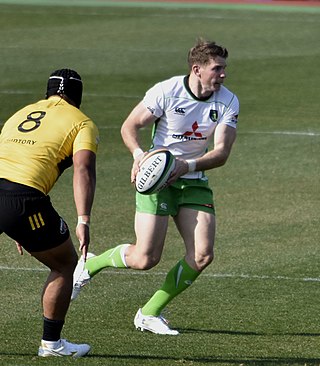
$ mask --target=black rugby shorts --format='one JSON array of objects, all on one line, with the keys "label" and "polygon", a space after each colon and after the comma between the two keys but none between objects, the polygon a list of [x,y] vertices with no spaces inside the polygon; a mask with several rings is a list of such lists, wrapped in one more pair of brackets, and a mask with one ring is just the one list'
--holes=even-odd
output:
[{"label": "black rugby shorts", "polygon": [[4,233],[24,247],[23,248],[29,252],[35,252],[44,251],[59,246],[68,239],[70,235],[68,226],[55,210],[51,204],[50,197],[33,188],[0,179],[0,234]]}]

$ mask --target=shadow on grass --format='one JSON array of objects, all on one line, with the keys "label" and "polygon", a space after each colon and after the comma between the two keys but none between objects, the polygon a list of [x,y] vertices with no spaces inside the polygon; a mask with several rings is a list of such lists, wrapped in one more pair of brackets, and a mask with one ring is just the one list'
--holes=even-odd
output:
[{"label": "shadow on grass", "polygon": [[[144,361],[148,361],[181,362],[195,362],[204,364],[227,363],[231,365],[233,364],[240,365],[238,364],[251,365],[295,365],[299,364],[307,366],[320,366],[320,358],[295,358],[273,357],[242,357],[240,358],[236,357],[232,358],[214,357],[177,357],[144,355],[126,354],[128,355],[104,354],[92,353],[82,358],[90,360],[99,359],[120,361],[125,362],[129,360],[141,361],[144,365]],[[39,358],[33,353],[17,353],[1,352],[0,350],[0,357],[2,356],[15,357],[13,356]]]},{"label": "shadow on grass", "polygon": [[235,335],[254,336],[280,336],[278,335],[287,336],[292,336],[313,337],[320,337],[320,333],[308,333],[304,332],[298,333],[287,333],[283,332],[275,333],[250,332],[244,331],[234,331],[220,330],[204,329],[200,329],[184,328],[186,329],[179,328],[179,331],[181,334],[186,333],[184,334],[193,333],[197,333],[218,334]]},{"label": "shadow on grass", "polygon": [[[211,364],[226,363],[232,365],[258,365],[256,366],[289,365],[320,366],[320,358],[292,357],[293,358],[283,357],[254,357],[250,356],[238,357],[237,356],[226,358],[222,356],[218,356],[192,357],[188,356],[184,357],[154,355],[119,354],[101,353],[96,353],[92,352],[84,358],[90,360],[101,359],[118,362],[125,365],[128,360],[141,362],[143,364],[148,361],[155,361],[163,362],[167,364],[175,363],[194,362],[202,364]],[[270,333],[256,332],[234,331],[223,330],[180,328],[181,335],[186,334],[198,333],[219,334],[249,336],[291,336],[314,337],[319,337],[320,333]],[[16,357],[14,356],[38,358],[34,353],[17,353],[4,352],[0,350],[0,356]]]},{"label": "shadow on grass", "polygon": [[268,357],[244,357],[240,358],[234,357],[235,358],[211,357],[181,357],[183,358],[175,357],[158,356],[144,355],[107,355],[91,354],[85,357],[90,358],[101,358],[119,360],[125,361],[126,360],[141,360],[141,362],[149,360],[150,361],[159,361],[174,362],[178,363],[183,362],[193,362],[205,364],[226,363],[240,365],[238,364],[251,365],[294,365],[298,364],[310,366],[312,365],[316,366],[320,366],[320,358],[300,358]]}]

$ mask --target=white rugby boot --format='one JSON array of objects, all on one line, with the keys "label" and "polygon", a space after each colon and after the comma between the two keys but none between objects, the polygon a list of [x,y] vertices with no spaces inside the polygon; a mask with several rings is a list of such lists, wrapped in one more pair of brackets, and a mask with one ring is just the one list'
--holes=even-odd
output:
[{"label": "white rugby boot", "polygon": [[[81,256],[75,269],[73,276],[73,288],[71,298],[71,300],[75,300],[78,296],[79,295],[82,288],[83,287],[90,282],[91,278],[89,273],[87,269],[85,269],[85,264],[83,256]],[[87,252],[87,259],[91,258],[96,256],[92,253]]]},{"label": "white rugby boot", "polygon": [[167,320],[161,316],[161,315],[157,317],[155,316],[149,316],[151,315],[146,316],[142,314],[141,309],[139,309],[134,319],[134,324],[137,330],[145,331],[144,330],[157,334],[166,335],[177,335],[180,333],[176,330],[174,330],[169,328]]},{"label": "white rugby boot", "polygon": [[[61,339],[57,342],[47,342],[42,339],[38,352],[38,356],[43,357],[57,356],[58,357],[70,356],[74,358],[78,358],[86,355],[90,351],[91,347],[87,344],[75,344],[68,341],[64,339]],[[57,343],[56,345],[52,346],[52,343]]]}]

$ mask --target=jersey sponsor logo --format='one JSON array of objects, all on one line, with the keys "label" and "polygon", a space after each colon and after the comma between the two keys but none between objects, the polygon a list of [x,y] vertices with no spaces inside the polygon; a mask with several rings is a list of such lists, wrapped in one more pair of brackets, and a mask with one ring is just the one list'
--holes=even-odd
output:
[{"label": "jersey sponsor logo", "polygon": [[175,139],[187,141],[194,140],[206,140],[207,138],[207,137],[202,135],[202,133],[196,131],[199,127],[198,122],[196,121],[191,125],[192,131],[189,130],[183,133],[182,135],[174,134],[171,136]]},{"label": "jersey sponsor logo", "polygon": [[196,137],[200,137],[201,139],[202,135],[202,134],[196,131],[198,128],[199,127],[197,121],[195,121],[192,125],[192,131],[187,131],[182,135],[187,136],[195,135]]},{"label": "jersey sponsor logo", "polygon": [[28,145],[33,145],[37,142],[34,140],[21,139],[15,138],[11,138],[13,139],[7,139],[8,142],[19,143],[19,144]]},{"label": "jersey sponsor logo", "polygon": [[214,122],[216,122],[218,119],[218,111],[216,110],[210,110],[209,114],[209,118]]},{"label": "jersey sponsor logo", "polygon": [[173,113],[181,115],[185,115],[185,108],[177,107],[175,108],[175,112]]},{"label": "jersey sponsor logo", "polygon": [[33,231],[34,230],[41,228],[40,227],[46,226],[45,225],[44,221],[40,212],[36,214],[34,214],[31,216],[29,216],[29,222]]}]

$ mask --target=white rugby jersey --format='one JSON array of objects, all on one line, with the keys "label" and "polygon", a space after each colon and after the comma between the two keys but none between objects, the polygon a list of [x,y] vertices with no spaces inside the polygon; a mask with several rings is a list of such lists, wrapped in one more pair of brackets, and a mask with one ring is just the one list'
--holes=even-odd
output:
[{"label": "white rugby jersey", "polygon": [[[239,102],[237,96],[223,86],[216,92],[206,99],[199,99],[192,93],[188,85],[188,76],[176,76],[156,84],[146,92],[143,102],[146,107],[154,116],[158,118],[154,125],[151,150],[162,148],[167,148],[173,155],[186,159],[194,159],[203,156],[207,151],[213,136],[216,125],[222,123],[236,129],[237,120],[239,112]],[[183,178],[195,179],[204,177],[203,172],[190,172],[183,176]]]}]

